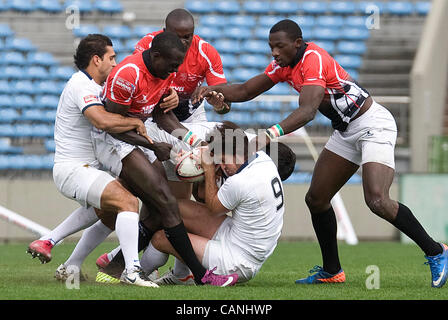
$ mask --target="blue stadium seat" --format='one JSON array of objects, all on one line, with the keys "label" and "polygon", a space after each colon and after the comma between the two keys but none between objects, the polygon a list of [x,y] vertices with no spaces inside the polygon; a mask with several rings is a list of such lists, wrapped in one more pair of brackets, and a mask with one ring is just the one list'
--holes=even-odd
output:
[{"label": "blue stadium seat", "polygon": [[362,177],[360,175],[355,173],[347,182],[347,184],[361,184],[362,182]]},{"label": "blue stadium seat", "polygon": [[56,118],[56,110],[48,110],[43,113],[43,121],[50,123],[54,123]]},{"label": "blue stadium seat", "polygon": [[270,27],[257,27],[256,29],[255,27],[254,33],[253,35],[255,39],[258,39],[263,41],[267,44],[266,40],[267,41],[269,37]]},{"label": "blue stadium seat", "polygon": [[123,25],[109,25],[104,27],[103,28],[102,33],[111,38],[121,39],[125,39],[130,38],[133,34],[130,28],[130,27]]},{"label": "blue stadium seat", "polygon": [[85,24],[81,24],[78,28],[74,28],[73,31],[74,36],[76,37],[83,38],[90,34],[100,33],[100,32],[99,28],[95,25]]},{"label": "blue stadium seat", "polygon": [[230,16],[228,19],[228,25],[231,26],[246,27],[251,28],[255,26],[257,24],[255,19],[254,16],[248,15],[233,15],[235,16]]},{"label": "blue stadium seat", "polygon": [[135,43],[135,44],[142,38],[149,33],[151,33],[162,29],[162,27],[155,25],[137,25],[132,28],[132,36],[138,38],[138,39]]},{"label": "blue stadium seat", "polygon": [[233,78],[238,82],[243,82],[263,72],[262,70],[250,68],[237,68],[235,72],[233,72]]},{"label": "blue stadium seat", "polygon": [[114,50],[117,54],[127,50],[127,49],[123,44],[121,40],[122,39],[115,38],[111,38],[111,39],[113,46]]},{"label": "blue stadium seat", "polygon": [[109,14],[115,14],[122,13],[123,11],[123,6],[120,1],[116,0],[95,0],[93,7],[99,12]]},{"label": "blue stadium seat", "polygon": [[229,27],[223,29],[222,36],[226,38],[240,40],[246,40],[251,38],[252,36],[252,30],[244,27]]},{"label": "blue stadium seat", "polygon": [[294,172],[291,175],[284,183],[297,184],[304,184],[309,183],[311,182],[312,174],[313,173],[305,172]]},{"label": "blue stadium seat", "polygon": [[256,68],[263,69],[267,67],[270,62],[270,61],[266,55],[258,54],[241,54],[239,57],[239,61],[241,66],[247,68]]},{"label": "blue stadium seat", "polygon": [[0,77],[2,77],[5,79],[22,79],[26,78],[26,73],[22,67],[18,66],[9,65],[5,67],[0,72]]},{"label": "blue stadium seat", "polygon": [[283,16],[269,15],[260,15],[259,17],[258,15],[258,20],[257,27],[265,27],[269,29],[275,24],[280,21],[284,19],[284,17]]},{"label": "blue stadium seat", "polygon": [[239,2],[235,1],[220,1],[215,3],[215,9],[218,13],[225,14],[238,14],[240,11],[240,6]]},{"label": "blue stadium seat", "polygon": [[339,53],[346,54],[350,54],[363,55],[365,52],[367,48],[366,49],[366,45],[364,42],[354,41],[339,41],[337,45],[337,50]]},{"label": "blue stadium seat", "polygon": [[[233,68],[239,66],[239,60],[237,56],[233,54],[221,54],[221,58],[222,62],[224,68]],[[227,73],[226,76],[227,78]]]},{"label": "blue stadium seat", "polygon": [[274,95],[288,95],[292,94],[292,92],[291,88],[288,84],[284,83],[278,83],[265,93],[267,94]]},{"label": "blue stadium seat", "polygon": [[12,97],[14,106],[14,108],[20,109],[33,108],[34,106],[34,102],[33,98],[29,95],[25,94],[17,94]]},{"label": "blue stadium seat", "polygon": [[0,122],[9,123],[14,121],[20,118],[20,115],[17,111],[17,110],[11,108],[3,109],[5,108],[0,108]]},{"label": "blue stadium seat", "polygon": [[[10,81],[4,80],[0,80],[0,95],[7,94],[11,93],[11,88],[9,82]],[[1,103],[0,101],[0,105],[1,107]]]},{"label": "blue stadium seat", "polygon": [[312,31],[312,38],[316,40],[338,40],[340,33],[338,28],[334,28],[314,27]]},{"label": "blue stadium seat", "polygon": [[431,2],[429,1],[420,1],[415,3],[415,12],[420,15],[426,15],[429,13],[431,6]]},{"label": "blue stadium seat", "polygon": [[14,34],[14,33],[11,29],[8,24],[1,23],[0,26],[0,37],[4,38],[13,36]]},{"label": "blue stadium seat", "polygon": [[32,136],[43,138],[48,138],[53,137],[54,133],[54,127],[53,125],[43,124],[34,124],[32,125],[31,126],[32,132]]},{"label": "blue stadium seat", "polygon": [[191,12],[191,13],[206,14],[210,13],[214,11],[215,11],[215,2],[213,1],[194,0],[192,1],[187,1],[185,4],[185,8]]},{"label": "blue stadium seat", "polygon": [[38,0],[36,4],[36,9],[46,12],[51,13],[58,13],[62,11],[63,10],[62,6],[58,0]]},{"label": "blue stadium seat", "polygon": [[13,108],[15,107],[13,99],[11,95],[9,94],[3,94],[1,95],[0,96],[0,107],[3,108]]},{"label": "blue stadium seat", "polygon": [[45,150],[48,152],[55,152],[55,141],[52,139],[47,139],[49,140],[45,140],[44,143]]},{"label": "blue stadium seat", "polygon": [[369,30],[366,28],[359,28],[343,27],[341,30],[340,34],[340,38],[346,40],[365,40],[369,38],[370,34]]},{"label": "blue stadium seat", "polygon": [[319,26],[331,28],[338,28],[343,26],[344,25],[344,21],[342,17],[343,16],[318,16],[316,20],[316,24]]},{"label": "blue stadium seat", "polygon": [[344,68],[344,69],[354,80],[358,80],[359,78],[359,73],[358,71],[354,69]]},{"label": "blue stadium seat", "polygon": [[231,54],[240,53],[241,51],[241,47],[239,41],[224,39],[218,39],[214,44],[214,46],[219,53],[233,53]]},{"label": "blue stadium seat", "polygon": [[36,8],[31,0],[9,0],[9,8],[12,10],[25,13],[28,13],[33,11],[37,9]]},{"label": "blue stadium seat", "polygon": [[270,13],[271,9],[270,6],[270,2],[266,1],[262,1],[253,0],[249,1],[244,1],[242,5],[243,6],[243,10],[247,13],[254,14],[266,14]]},{"label": "blue stadium seat", "polygon": [[28,62],[32,64],[44,66],[49,67],[55,66],[57,64],[52,54],[48,52],[34,52],[36,53],[32,53],[28,54]]},{"label": "blue stadium seat", "polygon": [[16,170],[21,170],[25,169],[25,156],[23,155],[13,155],[8,157],[9,159],[9,169]]},{"label": "blue stadium seat", "polygon": [[50,77],[49,73],[45,67],[41,66],[34,66],[32,65],[26,69],[27,75],[27,79],[38,80],[40,80],[49,79]]},{"label": "blue stadium seat", "polygon": [[[3,154],[22,154],[23,152],[23,147],[19,146],[12,146],[9,138],[0,138],[0,153]],[[4,114],[3,110],[0,110],[0,114]],[[17,112],[14,110],[10,110],[15,112]]]},{"label": "blue stadium seat", "polygon": [[0,137],[14,137],[15,135],[16,129],[16,125],[8,124],[0,124]]},{"label": "blue stadium seat", "polygon": [[29,39],[25,38],[17,38],[9,37],[5,42],[5,49],[12,50],[14,50],[24,52],[29,52],[34,51],[37,49],[36,48]]},{"label": "blue stadium seat", "polygon": [[196,34],[207,41],[209,41],[222,37],[221,32],[221,28],[219,27],[199,26],[195,28],[195,34]]},{"label": "blue stadium seat", "polygon": [[6,3],[8,2],[2,0],[1,2],[0,0],[0,12],[9,10],[9,3]]},{"label": "blue stadium seat", "polygon": [[62,80],[66,81],[72,76],[75,71],[72,67],[66,66],[56,66],[50,69],[49,75],[52,79],[57,80]]},{"label": "blue stadium seat", "polygon": [[243,51],[250,53],[268,54],[271,51],[267,42],[263,40],[249,40],[244,43]]},{"label": "blue stadium seat", "polygon": [[338,14],[342,15],[349,14],[355,14],[357,13],[357,9],[355,3],[352,1],[330,1],[328,5],[329,11],[334,14]]},{"label": "blue stadium seat", "polygon": [[258,110],[268,110],[272,112],[278,112],[280,111],[282,107],[282,103],[280,101],[276,100],[267,100],[265,101],[257,101],[257,103],[255,107]]},{"label": "blue stadium seat", "polygon": [[310,28],[314,27],[316,23],[316,18],[313,16],[307,15],[304,15],[300,16],[292,16],[288,19],[290,19],[296,22],[302,30],[302,32],[304,28]]},{"label": "blue stadium seat", "polygon": [[41,110],[36,109],[32,108],[34,109],[24,110],[22,112],[22,116],[21,120],[30,121],[43,121],[43,114]]},{"label": "blue stadium seat", "polygon": [[362,64],[362,60],[360,56],[356,55],[335,55],[334,57],[337,62],[344,68],[352,69],[356,69],[360,68]]},{"label": "blue stadium seat", "polygon": [[314,1],[307,1],[303,3],[302,8],[305,14],[311,14],[315,15],[322,14],[326,13],[328,11],[327,4],[326,2]]},{"label": "blue stadium seat", "polygon": [[64,7],[67,11],[67,9],[73,9],[80,10],[78,11],[82,14],[91,13],[93,10],[93,6],[90,0],[68,0],[64,3]]},{"label": "blue stadium seat", "polygon": [[31,80],[19,80],[13,84],[13,90],[15,94],[26,94],[31,95],[35,93],[34,86]]},{"label": "blue stadium seat", "polygon": [[344,18],[344,25],[348,27],[354,27],[358,28],[365,27],[366,25],[366,20],[365,16],[348,16]]},{"label": "blue stadium seat", "polygon": [[40,95],[36,96],[35,100],[35,104],[36,108],[43,109],[56,109],[58,105],[59,101],[59,97],[55,95],[50,95],[46,94],[44,95]]},{"label": "blue stadium seat", "polygon": [[13,51],[9,51],[4,54],[2,58],[3,59],[3,63],[9,65],[23,66],[23,65],[27,64],[27,60],[26,59],[22,53]]},{"label": "blue stadium seat", "polygon": [[275,1],[271,3],[271,9],[274,14],[280,14],[285,15],[292,14],[296,14],[297,12],[300,8],[299,3],[295,1]]},{"label": "blue stadium seat", "polygon": [[377,12],[381,14],[386,14],[387,12],[384,2],[376,1],[362,1],[358,3],[358,10],[361,14],[365,14],[369,15],[373,12]]},{"label": "blue stadium seat", "polygon": [[387,2],[386,5],[387,10],[390,15],[400,15],[398,16],[412,15],[414,12],[414,8],[412,3],[411,2],[399,1],[393,1],[391,2]]},{"label": "blue stadium seat", "polygon": [[57,81],[40,81],[35,85],[36,94],[50,94],[57,95],[61,93],[61,89]]},{"label": "blue stadium seat", "polygon": [[218,27],[223,27],[228,25],[228,17],[220,15],[216,15],[212,14],[212,15],[201,16],[199,20],[199,22],[201,26]]},{"label": "blue stadium seat", "polygon": [[318,125],[322,126],[331,127],[331,120],[330,120],[322,114],[321,113],[317,113],[315,117],[312,122],[312,125]]},{"label": "blue stadium seat", "polygon": [[323,41],[315,41],[314,43],[325,50],[326,51],[330,54],[332,55],[335,51],[335,49],[336,47],[334,42],[332,41],[325,40]]}]

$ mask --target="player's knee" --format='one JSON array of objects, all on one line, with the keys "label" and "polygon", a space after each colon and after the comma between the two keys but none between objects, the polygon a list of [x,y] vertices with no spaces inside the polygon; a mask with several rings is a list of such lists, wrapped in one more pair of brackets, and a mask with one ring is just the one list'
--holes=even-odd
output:
[{"label": "player's knee", "polygon": [[370,210],[377,215],[384,218],[387,218],[387,205],[388,197],[380,193],[372,193],[374,194],[369,194],[365,196],[365,201]]},{"label": "player's knee", "polygon": [[328,206],[329,202],[313,193],[313,192],[308,191],[305,197],[305,202],[311,213],[313,213],[325,211]]},{"label": "player's knee", "polygon": [[154,234],[151,240],[152,245],[158,250],[160,250],[163,248],[164,244],[166,241],[167,240],[165,234],[163,230],[160,230],[155,233]]},{"label": "player's knee", "polygon": [[120,206],[119,211],[125,211],[138,212],[139,210],[139,202],[137,198],[127,191],[123,193],[119,206]]}]

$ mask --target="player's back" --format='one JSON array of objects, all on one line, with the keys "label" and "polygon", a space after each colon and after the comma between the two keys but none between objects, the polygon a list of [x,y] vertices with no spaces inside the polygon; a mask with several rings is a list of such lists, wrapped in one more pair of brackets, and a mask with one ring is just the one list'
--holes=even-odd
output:
[{"label": "player's back", "polygon": [[92,125],[83,113],[89,106],[101,104],[99,97],[102,87],[82,71],[75,72],[67,83],[60,97],[57,109],[54,135],[56,147],[55,154],[55,163],[60,162],[78,162],[89,163],[95,160],[91,138],[91,133]]},{"label": "player's back", "polygon": [[272,253],[276,246],[283,224],[284,204],[283,187],[278,173],[277,168],[271,158],[264,151],[259,151],[256,158],[249,162],[246,167],[240,168],[240,172],[228,178],[228,180],[237,180],[232,183],[233,187],[241,189],[236,192],[240,194],[241,200],[232,212],[233,226],[231,230],[233,238],[236,240],[235,244],[242,248],[250,257],[256,263],[263,263]]}]

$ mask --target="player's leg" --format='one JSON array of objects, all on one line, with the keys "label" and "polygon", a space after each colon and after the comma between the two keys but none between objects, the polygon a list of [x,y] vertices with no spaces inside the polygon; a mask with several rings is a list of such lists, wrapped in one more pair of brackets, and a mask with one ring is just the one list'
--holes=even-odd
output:
[{"label": "player's leg", "polygon": [[176,198],[177,199],[185,199],[189,200],[191,198],[192,192],[192,183],[189,183],[177,181],[168,181],[168,185],[169,185],[171,191]]},{"label": "player's leg", "polygon": [[343,280],[341,275],[341,267],[339,259],[337,243],[337,222],[335,214],[330,202],[333,197],[355,172],[359,167],[355,164],[324,148],[317,161],[314,170],[311,183],[305,199],[307,205],[310,211],[313,227],[319,243],[322,255],[323,265],[323,270],[313,270],[319,271],[316,275],[296,281],[296,283],[313,283],[318,278],[324,278],[324,273],[326,278],[333,278],[328,275],[338,275],[335,280]]}]

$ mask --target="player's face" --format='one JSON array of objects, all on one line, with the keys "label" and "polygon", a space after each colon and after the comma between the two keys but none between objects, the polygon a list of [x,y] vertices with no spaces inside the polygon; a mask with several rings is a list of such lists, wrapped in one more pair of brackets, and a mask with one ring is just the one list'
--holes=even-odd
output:
[{"label": "player's face", "polygon": [[156,52],[152,60],[152,67],[154,71],[156,76],[162,79],[168,78],[171,73],[177,72],[178,68],[182,64],[185,54],[185,53],[175,49],[176,50],[172,50],[169,56],[163,56]]},{"label": "player's face", "polygon": [[107,50],[103,57],[98,60],[99,61],[98,68],[99,72],[104,79],[105,80],[114,67],[117,65],[116,60],[115,61],[116,55],[114,50],[112,46],[107,46]]},{"label": "player's face", "polygon": [[176,34],[180,39],[184,45],[187,51],[190,46],[193,39],[194,33],[194,25],[191,23],[186,22],[188,23],[180,23],[174,26],[167,26],[165,30],[170,31]]},{"label": "player's face", "polygon": [[299,38],[294,41],[289,38],[287,33],[283,31],[280,31],[269,34],[269,45],[271,49],[272,56],[273,56],[277,64],[281,67],[286,67],[292,63],[297,53],[297,49],[301,46],[302,40]]}]

